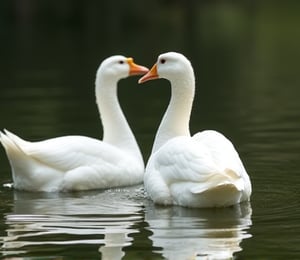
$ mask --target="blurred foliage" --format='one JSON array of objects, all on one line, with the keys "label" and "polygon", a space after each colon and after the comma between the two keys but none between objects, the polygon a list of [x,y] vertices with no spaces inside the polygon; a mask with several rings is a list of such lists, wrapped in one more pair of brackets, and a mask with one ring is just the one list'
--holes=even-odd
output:
[{"label": "blurred foliage", "polygon": [[192,57],[194,62],[201,64],[201,60],[207,61],[203,67],[214,66],[216,70],[223,69],[233,71],[230,65],[239,67],[241,64],[230,64],[224,67],[220,59],[234,63],[238,59],[260,58],[260,62],[268,62],[278,57],[288,64],[292,60],[299,57],[299,53],[293,53],[300,42],[300,35],[298,31],[300,20],[299,12],[300,8],[300,1],[258,1],[244,0],[240,1],[206,0],[199,1],[195,0],[169,0],[139,1],[135,0],[119,1],[114,0],[100,1],[66,0],[62,1],[16,0],[12,1],[0,1],[0,29],[1,45],[10,60],[14,52],[20,53],[33,52],[34,56],[40,56],[36,52],[44,45],[47,52],[54,54],[67,49],[78,54],[77,59],[82,55],[92,57],[97,49],[105,57],[111,53],[120,52],[135,54],[148,62],[153,62],[153,57],[162,52],[170,50],[182,51],[188,56]]},{"label": "blurred foliage", "polygon": [[[64,0],[60,1],[46,0],[1,0],[0,5],[0,129],[6,128],[29,140],[39,140],[67,134],[79,134],[97,137],[101,136],[101,127],[94,99],[94,78],[97,67],[102,59],[117,53],[133,56],[136,62],[151,67],[159,53],[172,50],[182,52],[190,58],[195,69],[197,88],[191,123],[191,132],[207,129],[216,129],[230,138],[237,147],[257,188],[260,183],[257,179],[265,177],[271,183],[275,175],[282,176],[290,175],[293,164],[298,175],[299,150],[300,82],[300,33],[300,1],[240,0],[154,0],[150,1],[132,0],[123,1],[111,0],[102,1]],[[169,90],[166,81],[157,81],[137,87],[137,78],[131,78],[120,82],[119,95],[122,106],[146,159],[150,152],[154,135],[169,98]],[[242,253],[246,255],[277,256],[279,251],[266,249],[264,232],[259,230],[259,236],[249,240]],[[5,157],[4,150],[0,149],[3,183],[10,181],[10,169]],[[267,168],[262,168],[259,164],[263,156],[267,157]],[[293,250],[285,251],[279,243],[280,253],[288,255]],[[274,239],[279,234],[269,233]],[[262,200],[259,192],[258,199],[253,202]],[[279,181],[279,191],[283,182]],[[290,238],[290,233],[286,233],[286,237]],[[289,243],[292,247],[298,243]]]},{"label": "blurred foliage", "polygon": [[[25,100],[16,100],[26,97],[31,98],[34,105],[33,111],[43,111],[42,121],[53,127],[52,131],[70,131],[62,127],[71,114],[63,111],[72,110],[74,101],[72,97],[90,101],[94,99],[93,86],[95,71],[100,61],[110,55],[119,53],[134,57],[136,61],[150,67],[155,61],[158,54],[170,50],[182,52],[192,60],[197,80],[197,93],[193,116],[194,121],[201,122],[200,128],[217,128],[227,133],[226,124],[232,131],[242,128],[236,119],[241,114],[254,113],[271,117],[277,117],[285,106],[289,111],[296,108],[300,95],[299,80],[300,42],[299,26],[300,22],[300,1],[260,1],[188,0],[165,0],[143,1],[134,0],[120,1],[113,0],[101,1],[66,0],[62,1],[15,0],[0,2],[0,47],[2,51],[0,66],[2,74],[0,85],[2,102],[14,102],[14,114],[22,114],[24,108],[20,104]],[[143,87],[143,91],[136,91],[136,88],[119,88],[122,105],[130,122],[136,119],[137,106],[140,108],[139,121],[139,133],[154,133],[168,100],[169,89],[161,86],[166,82],[156,81],[157,88]],[[86,102],[85,108],[72,115],[71,121],[97,118],[94,102]],[[2,115],[1,127],[8,127],[16,119]],[[136,78],[120,82],[121,85],[136,85]],[[89,124],[80,126],[80,130],[84,132],[90,128]],[[220,111],[228,111],[227,115],[216,119]],[[149,100],[150,107],[145,107],[144,94]],[[199,124],[191,125],[192,131],[199,128]],[[58,99],[66,96],[71,98],[63,102]],[[153,123],[153,111],[162,111],[156,115]],[[38,125],[36,118],[32,118],[32,124]],[[22,117],[23,122],[28,122],[30,118]],[[224,100],[229,94],[231,102]],[[148,139],[150,147],[153,139]],[[38,132],[42,137],[44,132]]]}]

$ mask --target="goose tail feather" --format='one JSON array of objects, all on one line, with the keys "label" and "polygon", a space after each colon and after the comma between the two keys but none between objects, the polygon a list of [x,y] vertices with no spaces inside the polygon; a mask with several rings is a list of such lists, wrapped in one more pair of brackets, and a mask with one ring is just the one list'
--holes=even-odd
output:
[{"label": "goose tail feather", "polygon": [[236,172],[231,169],[226,169],[221,173],[223,174],[215,174],[211,179],[211,180],[201,184],[196,185],[189,190],[193,193],[198,194],[208,192],[215,190],[219,190],[224,189],[240,191],[243,190],[244,185],[243,184],[241,177]]}]

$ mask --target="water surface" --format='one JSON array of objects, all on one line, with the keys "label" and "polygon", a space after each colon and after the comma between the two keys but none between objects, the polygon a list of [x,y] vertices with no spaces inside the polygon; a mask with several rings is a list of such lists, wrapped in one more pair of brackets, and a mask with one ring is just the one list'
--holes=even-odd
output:
[{"label": "water surface", "polygon": [[[168,1],[154,2],[152,8],[156,16],[144,12],[145,6],[135,1],[134,7],[122,6],[117,14],[115,9],[107,5],[100,11],[112,15],[100,16],[93,4],[83,6],[82,17],[73,23],[52,21],[50,15],[36,17],[31,21],[8,24],[0,20],[2,40],[0,46],[4,51],[0,60],[0,129],[6,128],[28,140],[40,140],[63,135],[80,134],[101,139],[102,129],[94,99],[94,78],[97,67],[102,59],[110,55],[120,53],[135,57],[136,62],[150,67],[155,62],[157,54],[165,51],[176,50],[184,53],[191,59],[198,83],[191,121],[191,132],[207,129],[214,129],[223,133],[233,142],[243,161],[252,181],[253,191],[251,202],[227,209],[187,209],[179,207],[156,207],[146,198],[142,186],[74,193],[51,194],[20,192],[7,186],[12,182],[10,168],[4,150],[0,148],[0,254],[3,259],[192,259],[258,259],[300,259],[300,206],[299,184],[300,154],[300,104],[299,51],[300,39],[297,35],[299,28],[299,4],[259,3],[233,3],[213,4],[191,1],[192,5],[172,4]],[[141,147],[145,160],[149,157],[154,135],[169,98],[169,87],[166,81],[153,81],[139,86],[136,77],[120,81],[119,94],[120,102]],[[68,17],[68,13],[62,12],[60,19]],[[102,26],[109,24],[113,27]]]}]

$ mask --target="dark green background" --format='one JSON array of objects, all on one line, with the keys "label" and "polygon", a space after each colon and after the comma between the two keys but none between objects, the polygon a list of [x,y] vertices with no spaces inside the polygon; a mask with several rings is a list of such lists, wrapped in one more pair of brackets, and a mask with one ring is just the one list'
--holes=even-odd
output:
[{"label": "dark green background", "polygon": [[[252,208],[252,225],[247,232],[253,236],[241,244],[243,250],[236,254],[237,259],[296,259],[300,258],[299,245],[299,213],[300,124],[299,120],[300,112],[300,32],[300,2],[296,1],[151,1],[51,1],[17,0],[0,2],[0,129],[6,128],[28,140],[40,140],[62,135],[79,134],[101,138],[102,129],[94,100],[94,83],[96,69],[103,59],[116,53],[134,57],[137,63],[151,67],[160,53],[167,51],[180,51],[190,59],[195,69],[197,88],[191,121],[191,133],[205,129],[216,129],[232,140],[240,154],[253,183]],[[153,81],[143,85],[137,85],[137,76],[120,82],[119,95],[121,104],[140,145],[146,161],[149,156],[154,135],[167,104],[170,92],[166,80]],[[15,205],[24,195],[17,197],[14,191],[0,186],[1,221],[0,236],[5,236],[8,225],[5,217],[14,212]],[[127,252],[144,252],[145,259],[157,258],[161,249],[152,247],[148,240],[143,241],[151,232],[145,233],[146,221],[138,224],[137,229],[142,234],[139,247],[135,245],[127,248]],[[11,183],[10,168],[4,150],[0,148],[0,184]],[[71,250],[62,251],[61,255],[76,255],[80,252],[92,252],[90,246],[82,246]],[[60,254],[57,248],[45,247],[43,256]],[[38,200],[42,194],[36,194],[27,201]],[[37,254],[33,248],[26,256],[32,256]],[[93,250],[92,258],[100,254]],[[148,211],[140,211],[141,217]]]}]

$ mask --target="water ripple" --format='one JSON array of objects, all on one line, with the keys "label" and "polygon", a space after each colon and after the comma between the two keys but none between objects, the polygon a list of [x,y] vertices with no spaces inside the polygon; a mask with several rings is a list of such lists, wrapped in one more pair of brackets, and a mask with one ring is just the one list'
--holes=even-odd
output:
[{"label": "water ripple", "polygon": [[141,208],[142,204],[136,201],[131,198],[135,192],[136,188],[119,190],[110,190],[98,193],[92,192],[77,194],[39,194],[15,192],[15,201],[13,211],[5,216],[6,231],[6,235],[0,238],[1,247],[0,252],[3,255],[27,254],[32,251],[36,252],[48,250],[53,251],[55,247],[77,245],[96,245],[103,258],[108,257],[111,259],[121,259],[124,254],[122,248],[131,245],[133,238],[128,235],[139,231],[132,226],[142,220]]},{"label": "water ripple", "polygon": [[249,203],[245,203],[232,208],[212,209],[191,209],[180,207],[169,207],[165,208],[154,206],[153,204],[146,207],[146,212],[145,219],[149,225],[148,229],[153,233],[150,237],[153,243],[153,247],[157,248],[156,253],[162,254],[164,258],[173,260],[180,259],[232,259],[234,253],[242,250],[240,244],[242,240],[251,237],[247,230],[252,226],[251,215],[252,211]]}]

